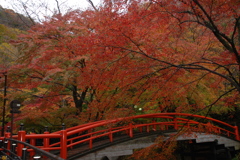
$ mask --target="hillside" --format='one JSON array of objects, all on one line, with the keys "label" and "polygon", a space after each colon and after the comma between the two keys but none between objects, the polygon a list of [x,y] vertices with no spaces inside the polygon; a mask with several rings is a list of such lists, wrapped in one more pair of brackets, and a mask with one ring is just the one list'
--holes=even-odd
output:
[{"label": "hillside", "polygon": [[4,25],[12,28],[16,28],[22,30],[26,30],[33,24],[31,20],[23,15],[15,12],[14,11],[10,9],[7,9],[3,8],[0,4],[0,24],[4,24]]}]

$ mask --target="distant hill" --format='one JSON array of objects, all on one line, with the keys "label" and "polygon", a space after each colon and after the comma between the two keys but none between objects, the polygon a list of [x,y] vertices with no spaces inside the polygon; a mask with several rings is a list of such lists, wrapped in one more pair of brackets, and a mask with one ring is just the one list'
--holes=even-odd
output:
[{"label": "distant hill", "polygon": [[23,15],[15,12],[13,10],[9,9],[4,9],[0,4],[0,24],[4,24],[4,25],[12,28],[16,28],[22,30],[26,30],[33,24],[31,20]]}]

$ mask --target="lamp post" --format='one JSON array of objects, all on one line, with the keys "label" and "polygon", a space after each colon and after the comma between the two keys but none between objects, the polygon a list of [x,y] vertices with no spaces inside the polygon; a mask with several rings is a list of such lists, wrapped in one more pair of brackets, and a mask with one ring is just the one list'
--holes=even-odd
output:
[{"label": "lamp post", "polygon": [[19,110],[21,106],[21,104],[19,100],[13,100],[13,102],[12,100],[10,104],[11,110],[12,111],[10,111],[12,115],[11,118],[11,139],[12,137],[13,127],[14,113],[21,113],[21,111],[19,111]]},{"label": "lamp post", "polygon": [[4,97],[3,101],[2,116],[2,129],[1,136],[5,135],[4,134],[5,124],[5,114],[6,110],[5,112],[6,108],[6,104],[7,98],[6,99],[7,89],[7,74],[6,73],[2,73],[4,74]]}]

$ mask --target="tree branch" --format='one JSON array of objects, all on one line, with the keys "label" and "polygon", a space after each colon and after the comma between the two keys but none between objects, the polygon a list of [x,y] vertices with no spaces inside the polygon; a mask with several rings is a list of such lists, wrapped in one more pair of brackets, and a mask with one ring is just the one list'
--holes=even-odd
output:
[{"label": "tree branch", "polygon": [[57,4],[58,14],[61,14],[61,12],[58,0],[55,0]]},{"label": "tree branch", "polygon": [[97,9],[92,1],[93,0],[87,0],[96,12],[97,11],[99,10]]}]

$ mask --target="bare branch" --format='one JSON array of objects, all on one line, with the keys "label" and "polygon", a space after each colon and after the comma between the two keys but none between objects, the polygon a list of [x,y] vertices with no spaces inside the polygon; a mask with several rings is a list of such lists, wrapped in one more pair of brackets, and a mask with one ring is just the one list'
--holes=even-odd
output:
[{"label": "bare branch", "polygon": [[96,12],[97,11],[99,10],[97,9],[92,1],[93,0],[87,0]]},{"label": "bare branch", "polygon": [[55,0],[57,4],[58,13],[61,14],[61,12],[58,0]]}]

